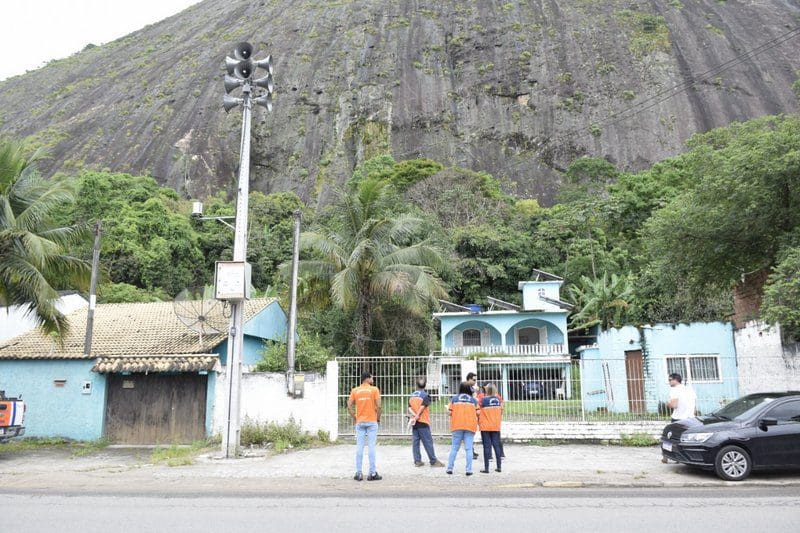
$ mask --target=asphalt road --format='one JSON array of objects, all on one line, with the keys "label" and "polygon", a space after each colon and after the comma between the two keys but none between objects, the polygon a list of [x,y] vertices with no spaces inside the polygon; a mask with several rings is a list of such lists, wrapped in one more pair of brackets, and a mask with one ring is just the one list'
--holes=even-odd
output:
[{"label": "asphalt road", "polygon": [[86,533],[103,532],[250,532],[257,531],[302,532],[360,532],[433,531],[437,533],[471,530],[493,531],[594,532],[649,531],[662,532],[797,532],[800,519],[800,493],[796,487],[641,489],[540,489],[482,492],[474,487],[447,495],[428,496],[423,485],[418,492],[403,492],[401,496],[329,496],[324,492],[284,495],[265,491],[245,496],[225,497],[225,484],[219,484],[219,497],[172,491],[168,494],[138,495],[86,495],[82,492],[0,491],[0,523],[2,530],[16,533],[61,531]]}]

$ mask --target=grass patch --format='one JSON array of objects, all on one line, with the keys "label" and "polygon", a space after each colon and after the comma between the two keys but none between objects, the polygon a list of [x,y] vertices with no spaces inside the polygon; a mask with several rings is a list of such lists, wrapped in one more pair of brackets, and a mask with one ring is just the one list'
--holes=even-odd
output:
[{"label": "grass patch", "polygon": [[151,455],[151,462],[155,464],[164,463],[171,467],[189,465],[193,464],[195,457],[200,453],[210,448],[212,442],[208,440],[196,441],[190,445],[174,445],[164,448],[156,448]]},{"label": "grass patch", "polygon": [[50,450],[59,449],[71,452],[74,457],[81,457],[91,455],[105,449],[110,443],[104,438],[91,441],[76,441],[61,437],[40,438],[32,437],[31,438],[15,439],[8,442],[0,446],[0,453],[12,454],[43,450]]},{"label": "grass patch", "polygon": [[241,446],[256,446],[271,447],[275,453],[281,453],[289,449],[306,449],[330,444],[330,435],[325,431],[319,430],[315,436],[305,431],[292,417],[286,424],[279,424],[274,422],[258,423],[246,419],[241,428]]},{"label": "grass patch", "polygon": [[635,433],[630,435],[624,434],[621,437],[619,444],[623,446],[640,447],[647,447],[656,445],[659,441],[649,434],[643,433]]}]

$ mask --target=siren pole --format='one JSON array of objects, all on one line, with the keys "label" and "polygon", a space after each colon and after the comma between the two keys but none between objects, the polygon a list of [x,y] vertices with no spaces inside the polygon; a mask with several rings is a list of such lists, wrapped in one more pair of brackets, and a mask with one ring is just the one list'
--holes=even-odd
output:
[{"label": "siren pole", "polygon": [[[243,343],[244,309],[249,291],[249,268],[246,262],[249,184],[251,114],[253,102],[272,111],[273,73],[271,55],[260,61],[252,61],[253,46],[246,42],[239,42],[234,49],[233,56],[225,59],[226,74],[223,81],[225,93],[222,104],[226,113],[238,106],[243,108],[238,180],[233,261],[241,264],[244,275],[244,286],[241,295],[230,299],[232,309],[230,329],[227,346],[227,370],[226,383],[227,387],[225,421],[223,428],[222,451],[226,458],[235,457],[240,443],[240,407]],[[258,69],[266,70],[266,75],[258,79],[252,79]],[[234,97],[229,94],[241,87],[241,97]],[[254,97],[254,90],[264,89],[265,95]]]}]

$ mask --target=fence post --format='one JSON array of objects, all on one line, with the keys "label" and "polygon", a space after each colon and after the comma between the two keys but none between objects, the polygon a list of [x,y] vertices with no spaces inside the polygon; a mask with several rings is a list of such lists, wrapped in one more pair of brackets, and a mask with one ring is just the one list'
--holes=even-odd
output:
[{"label": "fence post", "polygon": [[326,407],[327,417],[326,415],[327,428],[331,441],[336,441],[338,437],[339,422],[338,403],[339,375],[339,368],[337,360],[327,361],[326,370]]},{"label": "fence post", "polygon": [[579,360],[581,392],[580,398],[581,416],[581,420],[586,423],[586,417],[584,401],[585,395],[586,393],[585,388],[585,384],[584,361],[582,357]]}]

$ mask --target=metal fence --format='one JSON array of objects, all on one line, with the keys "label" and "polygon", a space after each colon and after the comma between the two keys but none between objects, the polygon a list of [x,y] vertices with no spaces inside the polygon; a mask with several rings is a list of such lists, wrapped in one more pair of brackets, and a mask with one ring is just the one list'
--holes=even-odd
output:
[{"label": "metal fence", "polygon": [[[467,371],[476,371],[479,385],[495,383],[504,401],[503,424],[519,422],[559,422],[582,421],[610,422],[669,421],[671,411],[667,406],[671,390],[667,378],[670,373],[680,373],[696,395],[696,412],[705,415],[744,394],[755,391],[740,386],[740,368],[755,369],[772,366],[779,370],[783,362],[750,361],[711,354],[669,355],[671,356],[585,360],[527,357],[488,357],[477,359],[430,356],[422,357],[339,358],[338,414],[340,435],[353,435],[353,424],[345,407],[351,389],[359,385],[360,373],[365,370],[372,372],[382,396],[382,416],[380,433],[384,435],[403,435],[409,433],[407,411],[409,395],[414,391],[416,376],[425,376],[432,401],[430,409],[433,434],[449,435],[449,419],[446,406]],[[784,383],[763,379],[759,390],[782,390]]]}]

